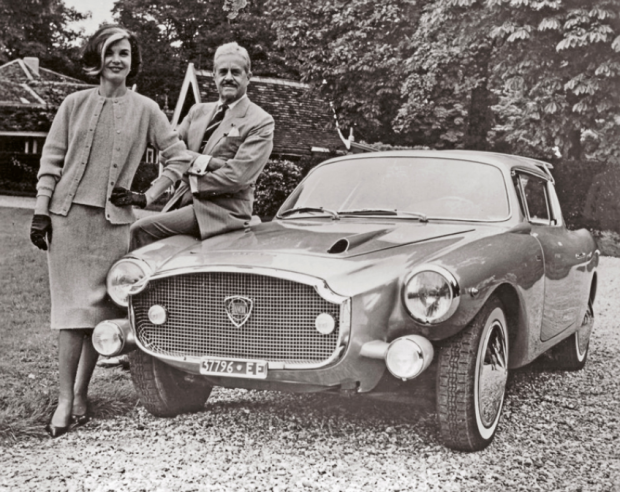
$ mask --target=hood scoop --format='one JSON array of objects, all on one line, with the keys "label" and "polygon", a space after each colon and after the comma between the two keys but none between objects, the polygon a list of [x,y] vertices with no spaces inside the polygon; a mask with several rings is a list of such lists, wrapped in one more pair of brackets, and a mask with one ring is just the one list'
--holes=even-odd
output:
[{"label": "hood scoop", "polygon": [[353,235],[338,240],[333,243],[327,251],[330,254],[338,254],[345,253],[359,246],[377,238],[378,236],[382,236],[391,231],[393,229],[382,229]]}]

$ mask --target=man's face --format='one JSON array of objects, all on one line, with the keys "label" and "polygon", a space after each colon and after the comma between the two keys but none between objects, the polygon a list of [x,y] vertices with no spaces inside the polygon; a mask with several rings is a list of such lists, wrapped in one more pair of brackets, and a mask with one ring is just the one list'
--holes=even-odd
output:
[{"label": "man's face", "polygon": [[245,94],[252,73],[246,73],[244,58],[236,54],[224,54],[217,57],[214,69],[214,78],[221,100],[229,104],[241,98]]}]

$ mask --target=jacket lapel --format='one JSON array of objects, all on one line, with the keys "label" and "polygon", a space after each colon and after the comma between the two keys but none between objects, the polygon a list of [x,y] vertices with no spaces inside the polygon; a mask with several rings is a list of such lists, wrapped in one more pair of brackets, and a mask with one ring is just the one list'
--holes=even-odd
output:
[{"label": "jacket lapel", "polygon": [[245,116],[250,105],[249,98],[245,97],[236,104],[232,109],[228,110],[220,125],[210,137],[205,149],[205,154],[209,154],[222,137],[229,132],[232,126],[240,126],[239,120],[242,120]]},{"label": "jacket lapel", "polygon": [[208,124],[211,120],[216,111],[217,107],[217,103],[210,103],[210,104],[203,106],[201,114],[196,117],[194,124],[190,124],[188,139],[188,145],[190,149],[200,153],[201,149],[203,136]]}]

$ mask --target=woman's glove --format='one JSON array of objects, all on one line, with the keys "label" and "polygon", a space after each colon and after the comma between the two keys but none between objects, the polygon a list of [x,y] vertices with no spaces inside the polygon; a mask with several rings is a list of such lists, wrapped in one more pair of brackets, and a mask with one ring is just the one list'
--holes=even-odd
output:
[{"label": "woman's glove", "polygon": [[[32,221],[30,235],[31,242],[38,248],[44,251],[48,250],[48,244],[51,244],[52,236],[52,229],[51,220],[48,215],[38,214],[34,214]],[[47,242],[45,241],[47,236]]]},{"label": "woman's glove", "polygon": [[134,205],[142,208],[146,207],[147,203],[146,197],[144,193],[133,192],[122,187],[115,187],[112,192],[110,200],[115,206],[123,206]]}]

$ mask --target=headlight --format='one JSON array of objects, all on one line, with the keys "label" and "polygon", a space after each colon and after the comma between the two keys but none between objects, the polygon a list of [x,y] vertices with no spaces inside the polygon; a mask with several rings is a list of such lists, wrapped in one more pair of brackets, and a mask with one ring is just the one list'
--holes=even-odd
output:
[{"label": "headlight", "polygon": [[151,274],[151,270],[147,263],[141,260],[129,258],[130,259],[123,259],[114,264],[107,275],[107,287],[108,293],[114,302],[120,306],[127,307],[129,295],[133,295],[142,291],[146,286]]},{"label": "headlight", "polygon": [[403,301],[412,317],[417,321],[424,324],[436,324],[449,318],[455,311],[459,302],[459,291],[458,284],[452,274],[443,268],[434,266],[427,266],[415,270],[406,281],[403,294]]}]

